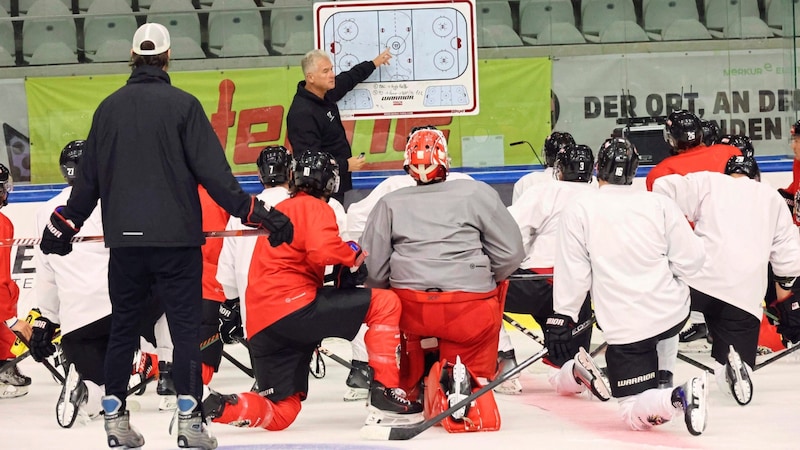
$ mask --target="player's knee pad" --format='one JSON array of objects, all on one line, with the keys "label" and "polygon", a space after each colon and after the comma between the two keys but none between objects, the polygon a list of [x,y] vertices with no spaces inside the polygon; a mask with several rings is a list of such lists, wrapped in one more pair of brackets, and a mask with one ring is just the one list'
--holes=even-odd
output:
[{"label": "player's knee pad", "polygon": [[[443,360],[434,364],[427,376],[425,386],[424,416],[428,419],[439,414],[450,407],[452,399],[454,404],[464,396],[471,394],[479,390],[482,385],[467,367],[462,364],[460,368],[455,364]],[[440,423],[449,432],[495,431],[500,428],[501,422],[499,412],[491,389],[469,404],[467,409],[447,417]],[[467,382],[463,382],[461,373],[463,369]],[[465,389],[459,393],[458,389]]]}]

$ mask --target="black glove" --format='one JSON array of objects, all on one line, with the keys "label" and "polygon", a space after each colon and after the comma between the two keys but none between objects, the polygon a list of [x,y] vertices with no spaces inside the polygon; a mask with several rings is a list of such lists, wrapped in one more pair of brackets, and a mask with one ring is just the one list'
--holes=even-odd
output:
[{"label": "black glove", "polygon": [[52,342],[55,332],[59,325],[53,323],[45,317],[39,317],[32,323],[32,335],[29,344],[30,353],[35,361],[40,362],[47,357],[53,355],[56,349]]},{"label": "black glove", "polygon": [[774,278],[775,282],[784,290],[788,291],[793,290],[797,277],[792,276],[788,277],[775,275]]},{"label": "black glove", "polygon": [[358,286],[363,285],[367,277],[367,269],[365,264],[358,266],[357,270],[353,272],[350,267],[340,264],[334,265],[332,274],[334,286],[339,289],[348,289],[355,288]]},{"label": "black glove", "polygon": [[779,194],[783,197],[791,213],[794,214],[795,199],[795,195],[794,195],[790,193],[785,189],[781,188],[778,189]]},{"label": "black glove", "polygon": [[572,337],[572,331],[577,326],[570,316],[559,314],[554,314],[547,318],[545,329],[545,343],[549,353],[548,360],[553,364],[560,367],[574,356],[574,352],[571,345]]},{"label": "black glove", "polygon": [[69,254],[72,250],[72,246],[71,239],[79,232],[79,226],[73,226],[62,214],[63,206],[58,206],[51,215],[48,223],[44,229],[40,246],[41,249],[44,254],[55,254],[63,256]]},{"label": "black glove", "polygon": [[244,339],[243,334],[242,322],[240,312],[240,298],[229,299],[219,305],[219,327],[220,339],[227,344],[232,344],[240,341]]},{"label": "black glove", "polygon": [[778,317],[777,331],[782,335],[784,341],[796,343],[800,341],[800,299],[792,293],[790,296],[783,300],[774,302],[769,306],[768,310]]},{"label": "black glove", "polygon": [[249,212],[243,221],[244,225],[259,228],[263,228],[270,231],[269,240],[271,246],[275,247],[283,243],[291,244],[293,237],[293,226],[289,218],[275,208],[271,208],[267,210],[262,200],[252,197],[251,207]]}]

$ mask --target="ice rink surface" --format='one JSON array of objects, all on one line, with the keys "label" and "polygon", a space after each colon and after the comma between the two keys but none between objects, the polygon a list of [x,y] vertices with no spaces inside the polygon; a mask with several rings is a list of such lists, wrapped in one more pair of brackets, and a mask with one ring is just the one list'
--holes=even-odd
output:
[{"label": "ice rink surface", "polygon": [[[695,438],[687,432],[681,414],[671,422],[646,432],[631,432],[618,417],[616,400],[602,402],[586,396],[564,397],[556,395],[547,381],[547,368],[539,361],[521,373],[523,393],[515,396],[495,395],[502,418],[501,430],[492,432],[449,434],[440,427],[431,428],[409,441],[364,441],[358,434],[366,415],[364,402],[342,402],[348,370],[326,357],[327,374],[323,379],[310,379],[310,393],[295,423],[284,431],[272,432],[261,429],[243,429],[212,423],[210,428],[219,440],[219,449],[428,449],[489,450],[530,448],[567,450],[588,449],[662,449],[685,448],[732,450],[745,449],[800,449],[798,422],[800,415],[800,388],[795,383],[800,377],[800,362],[796,352],[754,373],[754,397],[749,405],[742,407],[719,389],[711,376],[709,422],[705,433]],[[106,449],[102,418],[64,430],[57,425],[54,411],[60,388],[44,367],[28,358],[21,365],[22,372],[34,378],[29,394],[21,398],[0,400],[0,427],[3,431],[0,449]],[[143,396],[131,396],[142,408],[132,413],[132,424],[145,435],[146,449],[176,449],[176,442],[167,432],[172,413],[158,411],[159,400],[152,383]],[[223,359],[221,370],[213,377],[212,388],[223,393],[241,392],[250,389],[252,379]],[[515,330],[509,330],[520,362],[542,348],[529,338]],[[326,347],[347,360],[350,356],[349,342],[336,339],[323,342]],[[678,385],[700,370],[678,360],[674,382]],[[242,361],[248,361],[243,346],[229,346],[225,350]],[[690,354],[707,363],[711,362],[707,354]],[[592,341],[602,342],[602,334],[596,330]],[[604,365],[603,357],[598,357],[598,365]]]}]

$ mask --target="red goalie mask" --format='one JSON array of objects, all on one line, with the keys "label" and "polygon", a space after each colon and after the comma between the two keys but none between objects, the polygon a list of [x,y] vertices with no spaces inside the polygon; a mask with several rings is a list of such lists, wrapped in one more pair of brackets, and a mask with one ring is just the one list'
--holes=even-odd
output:
[{"label": "red goalie mask", "polygon": [[420,184],[427,184],[445,180],[449,167],[449,162],[446,139],[441,131],[430,129],[422,129],[412,134],[406,146],[404,165],[406,172]]}]

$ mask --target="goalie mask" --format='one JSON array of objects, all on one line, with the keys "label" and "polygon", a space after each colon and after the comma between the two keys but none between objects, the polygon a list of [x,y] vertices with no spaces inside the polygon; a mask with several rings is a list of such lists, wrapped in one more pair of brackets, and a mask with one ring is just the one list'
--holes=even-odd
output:
[{"label": "goalie mask", "polygon": [[441,131],[433,129],[421,129],[412,134],[406,146],[404,164],[404,170],[419,184],[427,184],[445,181],[449,167],[449,160],[446,139]]},{"label": "goalie mask", "polygon": [[718,142],[720,137],[720,130],[716,122],[709,120],[700,120],[703,136],[702,141],[706,146],[710,146]]},{"label": "goalie mask", "polygon": [[328,152],[317,152],[309,150],[301,155],[295,162],[294,166],[294,184],[296,188],[301,188],[310,194],[318,198],[328,197],[339,190],[339,169],[338,164],[334,158]]},{"label": "goalie mask", "polygon": [[257,164],[259,172],[259,179],[263,185],[272,187],[286,183],[291,179],[293,160],[292,156],[284,146],[267,146],[261,152],[257,160]]},{"label": "goalie mask", "polygon": [[84,150],[85,144],[85,140],[75,140],[68,143],[62,150],[59,161],[61,173],[68,185],[73,185],[77,175],[78,166]]},{"label": "goalie mask", "polygon": [[672,149],[672,154],[679,154],[690,148],[698,146],[703,140],[703,132],[700,120],[693,114],[684,110],[678,110],[669,114],[665,123],[665,141],[669,144]]},{"label": "goalie mask", "polygon": [[639,155],[634,145],[624,138],[610,138],[603,143],[598,153],[597,162],[597,178],[611,184],[622,185],[631,185],[638,169],[639,161]]},{"label": "goalie mask", "polygon": [[591,182],[594,165],[594,157],[592,151],[588,146],[571,144],[557,153],[554,167],[558,178],[563,181]]},{"label": "goalie mask", "polygon": [[4,165],[0,163],[0,207],[6,206],[8,203],[8,197],[9,193],[13,191],[13,180],[10,172],[8,168]]},{"label": "goalie mask", "polygon": [[737,147],[741,151],[742,155],[753,158],[755,150],[749,137],[741,135],[724,135],[719,141],[720,145],[721,144],[729,145]]},{"label": "goalie mask", "polygon": [[573,136],[567,132],[559,132],[555,131],[545,138],[543,149],[545,156],[545,162],[547,167],[554,167],[557,153],[567,146],[575,143]]},{"label": "goalie mask", "polygon": [[743,174],[756,181],[760,181],[760,170],[754,157],[742,155],[740,156],[731,156],[727,162],[724,173],[729,175],[732,174]]}]

